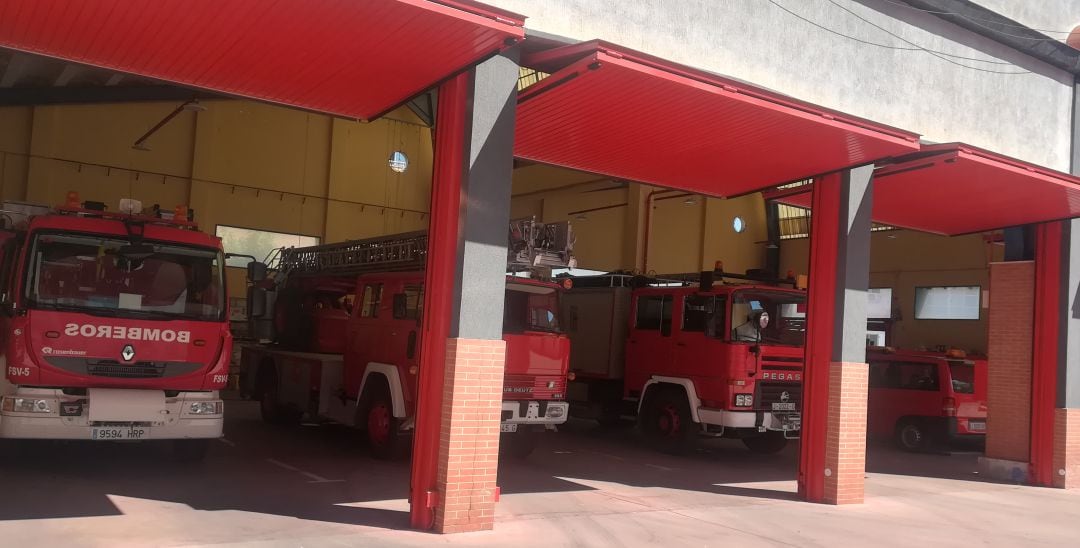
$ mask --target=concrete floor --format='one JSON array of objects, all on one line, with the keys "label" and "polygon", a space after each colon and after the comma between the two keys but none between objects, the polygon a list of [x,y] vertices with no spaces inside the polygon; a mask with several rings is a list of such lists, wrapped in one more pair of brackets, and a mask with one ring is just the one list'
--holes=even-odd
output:
[{"label": "concrete floor", "polygon": [[526,462],[506,461],[499,474],[503,495],[495,532],[440,537],[406,530],[408,464],[373,461],[351,431],[329,427],[274,428],[258,422],[255,404],[230,401],[226,440],[216,443],[204,464],[179,466],[158,446],[109,444],[40,444],[13,454],[8,451],[0,465],[0,546],[175,546],[224,544],[238,546],[417,546],[435,544],[540,546],[687,545],[766,546],[789,545],[879,546],[1064,545],[1075,544],[1080,520],[1080,493],[979,482],[974,472],[976,453],[917,455],[898,453],[886,445],[874,445],[870,454],[866,505],[839,508],[798,502],[794,496],[795,446],[776,456],[753,456],[737,443],[710,440],[697,453],[683,457],[663,456],[641,447],[632,429],[600,430],[587,423],[573,424],[554,435]]}]

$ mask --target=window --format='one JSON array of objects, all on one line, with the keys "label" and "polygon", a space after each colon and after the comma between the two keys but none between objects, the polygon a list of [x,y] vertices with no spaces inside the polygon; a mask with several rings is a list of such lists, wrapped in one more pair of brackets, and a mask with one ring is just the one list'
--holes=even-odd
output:
[{"label": "window", "polygon": [[683,332],[701,332],[709,337],[722,339],[725,333],[726,305],[726,297],[709,295],[690,295],[685,298],[682,329]]},{"label": "window", "polygon": [[529,284],[509,283],[505,292],[504,311],[504,333],[514,333],[518,334],[528,331],[539,331],[556,333],[560,332],[559,312],[559,300],[557,291],[553,288]]},{"label": "window", "polygon": [[972,362],[954,361],[948,361],[953,392],[960,394],[975,394],[975,367]]},{"label": "window", "polygon": [[940,387],[937,364],[912,362],[875,362],[870,364],[870,372],[869,387],[877,388],[930,391],[938,391]]},{"label": "window", "polygon": [[867,319],[892,319],[892,288],[870,288],[867,293]]},{"label": "window", "polygon": [[671,333],[672,295],[651,295],[649,296],[642,296],[638,298],[635,325],[636,329],[649,330],[658,330],[665,334]]},{"label": "window", "polygon": [[[304,247],[318,245],[321,240],[317,237],[219,225],[216,229],[216,235],[222,239],[224,250],[228,253],[250,255],[261,261],[267,260],[274,251],[283,247]],[[226,260],[226,266],[233,267],[245,267],[251,260],[246,257],[233,257]]]},{"label": "window", "polygon": [[31,308],[70,311],[80,311],[122,317],[175,319],[184,318],[205,321],[223,320],[225,309],[224,290],[221,253],[215,249],[180,246],[154,241],[144,241],[154,249],[150,256],[124,255],[131,243],[116,237],[86,234],[38,234],[33,243],[32,262],[25,289]]},{"label": "window", "polygon": [[413,320],[420,320],[422,316],[423,306],[423,285],[406,285],[404,289],[404,293],[406,303],[404,319]]},{"label": "window", "polygon": [[979,320],[980,315],[980,302],[981,290],[980,286],[959,286],[955,287],[917,287],[915,293],[915,319]]},{"label": "window", "polygon": [[378,314],[378,309],[381,301],[382,289],[382,284],[369,284],[365,286],[361,303],[361,317],[377,318]]},{"label": "window", "polygon": [[[731,310],[731,341],[736,342],[760,342],[766,344],[801,346],[805,343],[806,314],[806,294],[796,292],[765,290],[739,290],[734,293]],[[764,330],[759,328],[759,320],[761,313],[768,313],[769,321]]]}]

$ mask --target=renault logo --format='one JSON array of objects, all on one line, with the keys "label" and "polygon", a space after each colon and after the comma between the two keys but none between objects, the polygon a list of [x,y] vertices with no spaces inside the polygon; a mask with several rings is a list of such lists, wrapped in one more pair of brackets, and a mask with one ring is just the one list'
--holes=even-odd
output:
[{"label": "renault logo", "polygon": [[135,352],[134,348],[131,344],[127,344],[122,348],[121,355],[122,359],[129,362],[133,360],[135,356]]},{"label": "renault logo", "polygon": [[790,395],[788,391],[783,391],[780,396],[780,401],[785,403],[790,401]]}]

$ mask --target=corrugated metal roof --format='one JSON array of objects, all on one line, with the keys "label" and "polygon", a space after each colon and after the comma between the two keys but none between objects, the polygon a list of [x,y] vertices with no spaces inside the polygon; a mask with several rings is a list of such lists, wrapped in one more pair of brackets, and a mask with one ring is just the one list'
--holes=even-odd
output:
[{"label": "corrugated metal roof", "polygon": [[554,73],[519,93],[515,152],[520,158],[614,177],[719,196],[738,195],[783,183],[918,150],[918,135],[806,103],[738,81],[675,64],[599,41],[528,55],[522,64]]},{"label": "corrugated metal roof", "polygon": [[7,0],[0,3],[0,46],[224,93],[359,119],[373,118],[444,79],[507,46],[507,40],[521,40],[524,34],[522,17],[467,0],[382,0],[378,1],[302,0],[157,0],[150,2],[135,0]]},{"label": "corrugated metal roof", "polygon": [[[1080,178],[961,143],[925,145],[921,152],[900,158],[875,170],[872,220],[890,225],[944,235],[957,235],[1070,218],[1080,217]],[[801,207],[810,207],[810,193],[778,197],[779,202]]]}]

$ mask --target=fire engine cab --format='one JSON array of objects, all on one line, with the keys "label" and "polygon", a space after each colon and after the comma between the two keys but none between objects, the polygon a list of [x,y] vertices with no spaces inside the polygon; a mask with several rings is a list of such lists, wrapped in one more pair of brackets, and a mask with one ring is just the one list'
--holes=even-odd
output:
[{"label": "fire engine cab", "polygon": [[[576,376],[569,389],[572,415],[609,422],[635,417],[644,435],[663,451],[683,452],[697,436],[740,438],[751,451],[766,453],[778,452],[800,432],[806,292],[769,283],[762,276],[725,274],[719,266],[714,272],[702,272],[697,283],[676,279],[660,279],[618,274],[573,278],[574,284],[563,300],[566,329],[572,340],[571,370]],[[794,285],[796,280],[772,280]]]},{"label": "fire engine cab", "polygon": [[[268,342],[242,347],[243,389],[260,400],[262,416],[271,423],[293,420],[331,421],[364,429],[373,453],[380,458],[403,457],[409,446],[408,432],[414,428],[420,351],[427,234],[415,233],[281,250],[268,277],[261,262],[249,265],[249,315],[254,333]],[[543,224],[530,220],[511,223],[509,266],[520,273],[507,275],[503,317],[506,355],[501,423],[503,452],[523,456],[530,453],[536,441],[535,434],[565,422],[569,413],[565,397],[570,348],[569,338],[561,332],[559,299],[563,285],[520,275],[550,272],[550,268],[572,264],[572,238],[568,223]]]},{"label": "fire engine cab", "polygon": [[199,232],[183,206],[168,214],[155,207],[152,213],[142,215],[139,201],[123,199],[120,212],[111,212],[100,202],[80,202],[77,193],[70,193],[66,205],[55,208],[12,202],[3,203],[0,248],[0,356],[5,374],[0,386],[0,438],[115,440],[173,440],[177,456],[189,460],[203,457],[209,439],[221,437],[223,404],[217,392],[226,385],[232,342],[227,321],[223,249],[218,238]]}]

